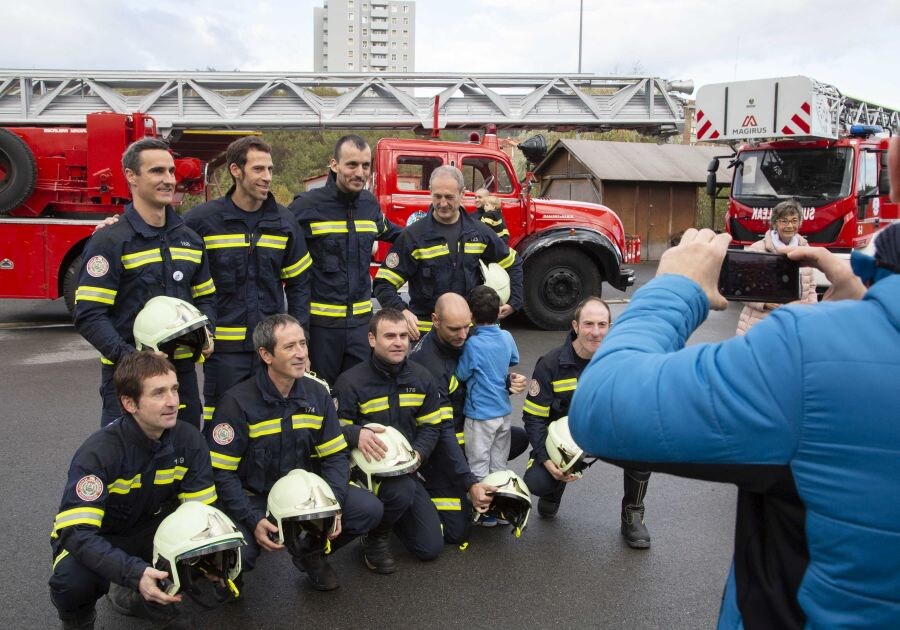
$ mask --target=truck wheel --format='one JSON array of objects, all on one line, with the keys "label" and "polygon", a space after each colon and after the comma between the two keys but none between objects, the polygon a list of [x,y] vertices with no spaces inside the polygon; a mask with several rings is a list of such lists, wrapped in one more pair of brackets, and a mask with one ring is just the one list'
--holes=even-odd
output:
[{"label": "truck wheel", "polygon": [[20,137],[5,129],[0,129],[0,213],[6,213],[20,205],[32,194],[37,178],[37,165],[32,152],[28,146]]},{"label": "truck wheel", "polygon": [[65,272],[62,286],[65,303],[70,315],[74,313],[75,303],[75,295],[78,284],[79,276],[83,261],[83,257],[79,255],[70,263]]},{"label": "truck wheel", "polygon": [[538,255],[526,265],[524,288],[524,309],[527,316],[532,323],[545,330],[567,330],[570,326],[576,306],[585,298],[592,295],[600,296],[602,280],[601,272],[595,263],[585,253],[570,247],[556,247]]}]

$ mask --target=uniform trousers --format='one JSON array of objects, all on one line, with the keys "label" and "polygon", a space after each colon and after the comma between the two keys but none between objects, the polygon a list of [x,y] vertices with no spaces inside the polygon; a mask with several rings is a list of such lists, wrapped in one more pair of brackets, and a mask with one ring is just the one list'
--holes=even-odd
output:
[{"label": "uniform trousers", "polygon": [[310,325],[308,344],[311,370],[320,378],[324,379],[330,386],[334,384],[340,374],[359,363],[369,360],[371,352],[368,340],[368,323],[348,328],[334,328]]}]

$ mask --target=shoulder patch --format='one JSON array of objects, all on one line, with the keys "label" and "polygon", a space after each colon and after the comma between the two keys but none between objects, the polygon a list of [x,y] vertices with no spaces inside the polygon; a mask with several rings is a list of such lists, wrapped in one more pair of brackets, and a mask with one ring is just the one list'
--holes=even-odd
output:
[{"label": "shoulder patch", "polygon": [[399,255],[395,252],[390,252],[385,259],[385,264],[387,267],[392,269],[397,267],[399,264]]},{"label": "shoulder patch", "polygon": [[529,388],[529,396],[534,397],[538,396],[540,393],[540,385],[537,379],[533,378],[531,381]]},{"label": "shoulder patch", "polygon": [[427,212],[420,210],[410,214],[407,220],[406,225],[407,227],[418,221],[427,215]]},{"label": "shoulder patch", "polygon": [[92,502],[98,499],[102,494],[104,486],[102,481],[96,475],[88,475],[81,478],[77,483],[75,489],[77,496],[82,500],[88,502]]},{"label": "shoulder patch", "polygon": [[86,262],[86,272],[92,277],[98,278],[106,275],[110,269],[109,262],[102,255],[95,255]]},{"label": "shoulder patch", "polygon": [[212,433],[213,440],[216,444],[224,446],[229,444],[234,440],[235,435],[233,427],[227,423],[220,423],[213,428]]}]

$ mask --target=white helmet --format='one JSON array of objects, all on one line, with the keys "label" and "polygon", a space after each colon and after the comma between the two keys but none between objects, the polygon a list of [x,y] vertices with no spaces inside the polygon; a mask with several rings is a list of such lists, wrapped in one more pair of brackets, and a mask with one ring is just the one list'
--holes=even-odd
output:
[{"label": "white helmet", "polygon": [[550,423],[545,442],[546,449],[550,459],[562,472],[572,474],[578,477],[582,476],[584,470],[593,464],[595,460],[588,461],[584,452],[573,439],[569,430],[568,417],[564,416]]},{"label": "white helmet", "polygon": [[510,279],[506,270],[497,263],[491,263],[487,265],[481,260],[479,260],[483,278],[483,284],[495,290],[500,298],[501,305],[507,304],[511,294]]},{"label": "white helmet", "polygon": [[[278,543],[287,545],[293,555],[299,555],[313,547],[328,547],[328,536],[335,532],[337,525],[337,518],[341,513],[341,507],[332,490],[325,480],[315,474],[302,469],[294,469],[274,483],[268,495],[266,516],[278,526]],[[314,538],[305,546],[303,540],[309,537]]]},{"label": "white helmet", "polygon": [[149,299],[134,320],[133,333],[137,350],[151,349],[165,353],[171,359],[176,359],[176,349],[180,347],[188,348],[193,354],[181,356],[180,349],[177,358],[191,358],[196,361],[204,349],[210,342],[207,326],[209,322],[208,318],[192,304],[177,298],[166,296],[159,296]]},{"label": "white helmet", "polygon": [[513,527],[513,532],[517,539],[526,528],[531,509],[530,492],[523,479],[510,469],[492,473],[483,479],[481,483],[497,488],[496,492],[492,492],[492,502],[485,513],[490,516],[509,521]]},{"label": "white helmet", "polygon": [[[168,594],[173,595],[183,590],[205,605],[212,605],[223,600],[229,591],[236,598],[239,594],[234,582],[241,572],[241,559],[240,548],[246,544],[243,535],[228,516],[218,509],[197,501],[189,501],[182,504],[161,522],[154,536],[153,545],[153,563],[155,568],[169,573],[168,584],[163,587]],[[202,600],[209,594],[205,592],[217,582],[221,583],[212,603],[208,604]]]},{"label": "white helmet", "polygon": [[376,478],[399,476],[412,472],[417,468],[419,462],[416,453],[407,440],[396,428],[375,423],[370,423],[365,426],[385,428],[384,432],[376,433],[377,437],[387,446],[387,452],[382,459],[367,461],[362,452],[357,448],[352,449],[351,454],[352,463],[357,471],[361,472],[362,480],[370,491],[375,492]]}]

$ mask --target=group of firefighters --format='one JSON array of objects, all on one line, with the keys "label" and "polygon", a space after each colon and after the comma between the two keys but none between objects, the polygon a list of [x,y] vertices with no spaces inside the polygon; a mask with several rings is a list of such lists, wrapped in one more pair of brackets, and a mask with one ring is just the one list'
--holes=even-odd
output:
[{"label": "group of firefighters", "polygon": [[[74,313],[76,328],[101,354],[102,429],[90,436],[74,455],[52,537],[51,597],[65,628],[93,628],[96,601],[106,593],[115,611],[175,627],[191,625],[179,606],[184,592],[208,607],[239,597],[244,572],[252,568],[261,550],[286,550],[317,591],[339,587],[326,555],[361,536],[366,567],[382,575],[397,570],[389,542],[392,532],[420,560],[437,558],[445,543],[465,545],[474,519],[490,509],[520,531],[525,525],[534,492],[541,517],[555,517],[566,485],[581,475],[562,443],[573,444],[563,422],[580,375],[611,326],[611,311],[600,298],[588,298],[577,308],[566,342],[538,360],[531,383],[516,373],[507,380],[510,393],[528,392],[523,409],[524,430],[514,427],[509,458],[533,448],[524,481],[513,473],[474,477],[461,448],[465,386],[454,374],[473,319],[464,295],[486,280],[481,268],[494,262],[508,274],[509,296],[498,312],[501,319],[522,307],[522,264],[490,206],[472,216],[463,209],[464,177],[454,166],[440,166],[430,175],[431,207],[424,217],[402,229],[385,218],[375,197],[365,187],[371,170],[372,150],[360,136],[346,135],[336,143],[326,186],[298,195],[286,209],[269,192],[274,170],[270,147],[256,135],[238,139],[227,148],[226,164],[234,184],[224,196],[179,215],[172,208],[176,169],[166,142],[148,137],[132,144],[121,158],[133,199],[120,218],[99,228],[85,248]],[[649,472],[625,470],[621,534],[632,548],[648,548],[651,540],[642,519]],[[373,282],[369,272],[375,241],[393,243]],[[195,365],[204,362],[202,404]],[[409,304],[397,291],[408,282]],[[373,314],[373,291],[383,309]],[[479,204],[490,196],[478,190]]]}]

